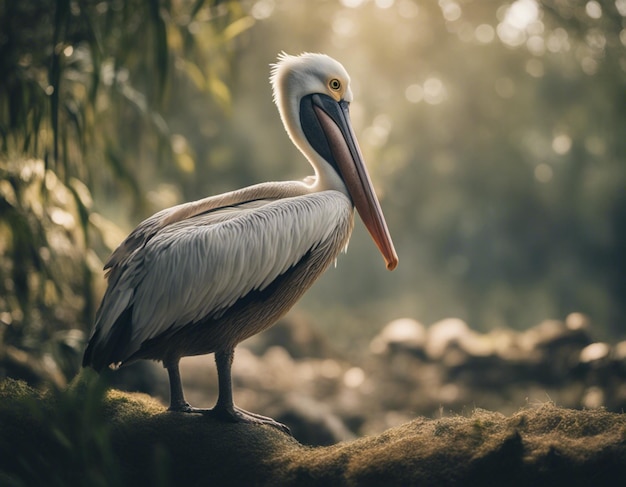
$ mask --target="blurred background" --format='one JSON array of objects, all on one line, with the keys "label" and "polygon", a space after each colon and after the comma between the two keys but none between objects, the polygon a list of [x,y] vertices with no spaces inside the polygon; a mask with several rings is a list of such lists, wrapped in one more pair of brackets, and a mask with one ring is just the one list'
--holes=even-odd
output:
[{"label": "blurred background", "polygon": [[[343,63],[353,79],[352,119],[400,257],[398,269],[390,274],[359,221],[348,250],[277,328],[244,344],[235,362],[236,398],[253,411],[316,417],[329,427],[331,441],[380,430],[420,414],[433,416],[480,406],[510,412],[531,402],[552,400],[568,407],[608,407],[617,411],[626,407],[626,298],[626,0],[329,0],[325,1],[107,0],[0,0],[0,375],[62,386],[78,372],[82,350],[105,286],[101,263],[138,222],[164,207],[264,181],[305,178],[312,171],[288,140],[272,101],[267,75],[278,53],[325,52]],[[163,371],[143,364],[140,371],[119,372],[115,379],[124,386],[166,395]],[[197,377],[199,401],[205,403],[213,380],[206,357],[198,371],[190,358],[186,376]]]}]

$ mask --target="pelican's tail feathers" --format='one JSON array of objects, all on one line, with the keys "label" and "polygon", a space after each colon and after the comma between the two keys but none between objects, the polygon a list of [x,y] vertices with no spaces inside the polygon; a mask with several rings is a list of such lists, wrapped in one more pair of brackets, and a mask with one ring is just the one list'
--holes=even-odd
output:
[{"label": "pelican's tail feathers", "polygon": [[127,352],[131,337],[132,329],[132,306],[123,311],[107,334],[103,334],[101,328],[97,326],[89,342],[84,354],[82,363],[83,367],[91,367],[98,372],[108,367],[118,368],[128,356]]}]

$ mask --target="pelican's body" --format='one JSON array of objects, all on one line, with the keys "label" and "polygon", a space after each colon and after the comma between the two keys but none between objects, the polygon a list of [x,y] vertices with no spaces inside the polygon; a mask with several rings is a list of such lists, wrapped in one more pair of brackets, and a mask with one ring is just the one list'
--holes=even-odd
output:
[{"label": "pelican's body", "polygon": [[219,394],[216,406],[206,412],[231,421],[265,423],[284,428],[273,420],[238,409],[233,404],[230,370],[235,346],[243,340],[269,327],[292,306],[347,245],[353,226],[355,205],[386,260],[388,268],[395,268],[397,257],[349,123],[347,107],[352,98],[348,75],[340,64],[325,55],[306,54],[297,57],[282,55],[271,73],[275,100],[289,136],[315,168],[315,176],[303,181],[264,183],[164,210],[141,223],[113,253],[105,266],[109,270],[108,287],[96,317],[96,323],[82,363],[98,370],[111,365],[124,365],[139,359],[161,360],[170,374],[170,410],[194,412],[184,399],[178,368],[179,360],[185,356],[215,353],[219,379]]}]

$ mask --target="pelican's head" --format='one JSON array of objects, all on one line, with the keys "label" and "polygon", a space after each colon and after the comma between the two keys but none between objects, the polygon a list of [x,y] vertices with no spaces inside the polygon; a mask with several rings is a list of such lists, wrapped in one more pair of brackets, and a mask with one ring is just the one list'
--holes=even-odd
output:
[{"label": "pelican's head", "polygon": [[304,53],[298,56],[292,56],[282,52],[278,57],[278,62],[273,64],[270,78],[273,90],[274,100],[278,106],[281,116],[285,116],[285,110],[305,96],[314,93],[326,94],[338,102],[344,100],[349,104],[352,100],[352,92],[350,88],[350,78],[344,67],[334,59],[324,54]]},{"label": "pelican's head", "polygon": [[395,269],[398,259],[385,220],[362,157],[349,117],[349,105],[353,97],[348,73],[341,64],[328,56],[321,54],[305,53],[299,56],[291,56],[282,52],[277,63],[272,65],[271,78],[275,102],[290,138],[313,165],[316,175],[315,190],[336,189],[348,194],[386,262],[388,270]]},{"label": "pelican's head", "polygon": [[337,178],[338,174],[336,170],[328,172],[328,164],[333,162],[328,160],[317,145],[307,137],[305,130],[312,128],[306,121],[302,120],[302,115],[307,111],[303,104],[306,99],[310,99],[315,95],[324,95],[338,104],[343,103],[346,107],[351,102],[353,97],[350,85],[350,78],[346,70],[339,62],[324,54],[306,53],[296,56],[291,56],[283,52],[279,55],[277,64],[273,64],[270,78],[273,90],[273,96],[286,130],[294,144],[301,150],[313,166],[316,172],[317,186],[324,189],[340,189],[344,187],[344,183]]}]

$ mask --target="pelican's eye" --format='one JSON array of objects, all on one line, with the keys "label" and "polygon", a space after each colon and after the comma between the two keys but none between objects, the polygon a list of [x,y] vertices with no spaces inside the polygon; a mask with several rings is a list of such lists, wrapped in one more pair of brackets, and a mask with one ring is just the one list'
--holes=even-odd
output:
[{"label": "pelican's eye", "polygon": [[334,78],[329,81],[329,86],[331,90],[335,91],[339,91],[341,88],[341,81],[335,78]]}]

